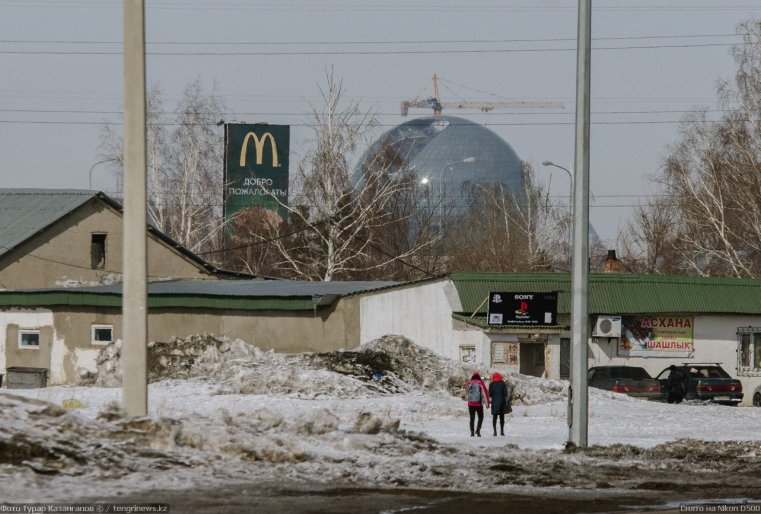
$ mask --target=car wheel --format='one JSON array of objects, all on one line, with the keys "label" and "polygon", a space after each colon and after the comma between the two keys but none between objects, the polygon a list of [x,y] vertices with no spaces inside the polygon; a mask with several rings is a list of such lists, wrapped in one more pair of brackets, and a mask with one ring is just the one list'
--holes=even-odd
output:
[{"label": "car wheel", "polygon": [[754,395],[753,400],[753,406],[760,407],[761,407],[761,391],[757,391]]}]

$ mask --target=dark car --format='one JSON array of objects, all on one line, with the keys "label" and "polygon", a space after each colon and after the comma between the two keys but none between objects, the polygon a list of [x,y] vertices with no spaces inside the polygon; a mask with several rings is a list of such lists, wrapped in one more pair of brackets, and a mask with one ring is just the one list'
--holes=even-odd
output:
[{"label": "dark car", "polygon": [[[711,401],[717,403],[731,405],[737,405],[742,401],[743,395],[741,381],[732,378],[718,363],[684,363],[676,366],[677,370],[681,375],[685,388],[685,400],[692,400]],[[661,399],[666,401],[667,393],[667,381],[671,368],[666,368],[656,377],[662,387]]]},{"label": "dark car", "polygon": [[629,395],[634,397],[657,400],[661,395],[661,386],[659,381],[652,378],[644,368],[633,366],[611,366],[595,366],[588,370],[588,386]]}]

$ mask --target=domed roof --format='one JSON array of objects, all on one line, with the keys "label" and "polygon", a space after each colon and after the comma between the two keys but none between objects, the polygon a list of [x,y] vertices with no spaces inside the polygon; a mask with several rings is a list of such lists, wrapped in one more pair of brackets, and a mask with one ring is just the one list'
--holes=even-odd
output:
[{"label": "domed roof", "polygon": [[377,159],[379,152],[383,151],[382,159],[389,163],[392,172],[402,168],[415,172],[421,178],[425,177],[435,184],[440,181],[450,189],[459,189],[467,182],[485,184],[501,182],[514,192],[522,191],[522,162],[512,147],[488,128],[465,119],[451,116],[415,118],[384,133],[367,151],[360,162],[360,169]]}]

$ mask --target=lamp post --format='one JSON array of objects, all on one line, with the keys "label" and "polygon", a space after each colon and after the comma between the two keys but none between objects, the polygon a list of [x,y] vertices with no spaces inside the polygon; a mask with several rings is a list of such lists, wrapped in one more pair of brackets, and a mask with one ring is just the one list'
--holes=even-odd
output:
[{"label": "lamp post", "polygon": [[108,158],[110,159],[105,159],[94,163],[90,168],[89,173],[89,189],[92,190],[92,178],[93,170],[97,165],[102,164],[108,162],[113,162],[119,160],[116,158]]},{"label": "lamp post", "polygon": [[448,169],[453,169],[453,167],[462,164],[473,164],[476,160],[474,156],[470,156],[458,161],[449,163],[443,166],[439,174],[439,222],[439,232],[441,233],[443,225],[444,211],[443,212],[444,202],[444,196],[443,181],[444,171]]},{"label": "lamp post", "polygon": [[542,162],[542,166],[549,166],[558,168],[564,171],[568,174],[570,182],[569,183],[569,209],[568,238],[569,252],[572,245],[571,238],[571,222],[573,215],[573,175],[571,171],[564,167],[558,165],[550,161],[546,160]]}]

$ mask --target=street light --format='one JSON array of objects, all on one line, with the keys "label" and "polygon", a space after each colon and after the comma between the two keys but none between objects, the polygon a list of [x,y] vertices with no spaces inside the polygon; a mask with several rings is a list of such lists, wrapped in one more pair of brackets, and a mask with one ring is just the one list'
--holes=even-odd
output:
[{"label": "street light", "polygon": [[[439,181],[439,232],[441,232],[443,225],[443,205],[444,201],[443,180],[444,171],[449,168],[451,170],[455,166],[462,164],[470,164],[475,162],[477,158],[470,156],[458,161],[452,162],[447,164],[443,166],[440,172]],[[427,183],[427,177],[425,183]]]},{"label": "street light", "polygon": [[112,162],[120,160],[117,158],[108,158],[110,159],[105,159],[94,163],[90,168],[89,173],[89,189],[92,190],[92,176],[93,170],[97,165],[102,164],[108,162]]},{"label": "street light", "polygon": [[550,161],[546,160],[542,162],[542,166],[550,166],[558,168],[564,171],[568,174],[570,180],[569,187],[569,215],[568,232],[568,236],[569,252],[572,244],[571,241],[571,222],[573,215],[573,175],[570,170],[564,167],[558,165]]}]

